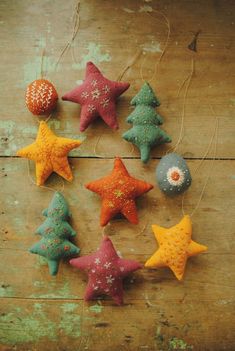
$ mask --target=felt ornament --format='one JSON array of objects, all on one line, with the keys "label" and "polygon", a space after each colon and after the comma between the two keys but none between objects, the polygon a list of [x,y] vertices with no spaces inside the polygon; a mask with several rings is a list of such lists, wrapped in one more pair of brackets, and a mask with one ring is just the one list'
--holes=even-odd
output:
[{"label": "felt ornament", "polygon": [[123,284],[122,280],[131,273],[143,267],[138,262],[131,260],[123,259],[119,257],[110,239],[105,235],[98,250],[94,253],[90,255],[77,258],[70,260],[70,264],[83,271],[87,272],[88,276],[88,283],[86,289],[84,298],[86,301],[91,300],[101,295],[108,295],[119,305],[123,304]]},{"label": "felt ornament", "polygon": [[111,81],[104,77],[97,67],[92,62],[88,62],[86,66],[86,73],[84,82],[79,86],[67,93],[61,99],[77,103],[81,105],[80,130],[81,132],[85,131],[90,124],[99,116],[101,117],[108,126],[114,129],[118,129],[118,124],[116,116],[115,106],[116,100],[121,94],[129,88],[129,83]]},{"label": "felt ornament", "polygon": [[153,268],[168,267],[171,269],[178,280],[182,280],[184,273],[186,264],[189,257],[197,255],[203,252],[207,251],[207,247],[203,245],[197,243],[191,239],[192,233],[192,223],[190,217],[186,214],[181,221],[176,225],[170,228],[164,228],[157,225],[153,225],[152,228],[156,239],[159,245],[159,248],[145,264],[145,267],[149,268]]},{"label": "felt ornament", "polygon": [[82,141],[59,137],[55,135],[44,121],[41,121],[40,124],[37,137],[35,142],[17,152],[17,156],[23,157],[36,162],[36,173],[37,185],[43,185],[46,180],[51,174],[53,172],[55,172],[70,182],[73,178],[72,174],[67,157],[69,152],[73,149],[79,147]]},{"label": "felt ornament", "polygon": [[100,218],[100,225],[105,226],[113,217],[119,213],[123,214],[131,223],[136,224],[138,223],[138,219],[136,207],[134,199],[136,198],[152,189],[153,187],[152,185],[146,182],[136,179],[129,174],[126,168],[121,159],[117,157],[114,162],[114,167],[112,172],[108,175],[98,180],[91,182],[86,185],[86,188],[98,194],[102,199],[102,206]]},{"label": "felt ornament", "polygon": [[35,115],[39,115],[50,114],[55,108],[57,103],[58,97],[58,95],[55,88],[52,83],[45,79],[38,79],[29,84],[27,88],[26,93],[25,101],[28,108],[30,112],[31,112]]},{"label": "felt ornament", "polygon": [[188,189],[191,184],[192,180],[190,172],[188,167],[184,159],[179,155],[175,153],[171,153],[164,156],[160,161],[156,169],[156,174],[157,180],[159,187],[165,194],[170,196],[182,193]]},{"label": "felt ornament", "polygon": [[123,138],[127,141],[132,143],[139,148],[141,154],[141,158],[142,162],[147,163],[150,157],[150,152],[152,147],[165,143],[171,142],[171,138],[158,126],[163,123],[162,117],[155,111],[155,107],[159,106],[160,102],[155,95],[150,85],[146,82],[142,87],[138,94],[131,100],[131,105],[135,106],[135,110],[128,116],[127,121],[128,123],[133,124],[132,128],[123,134]]},{"label": "felt ornament", "polygon": [[42,236],[41,240],[32,246],[29,250],[32,253],[37,254],[46,258],[49,266],[49,271],[51,275],[56,275],[58,271],[59,264],[61,259],[70,257],[79,253],[80,249],[68,240],[76,236],[76,233],[70,225],[68,221],[71,216],[69,211],[67,202],[61,193],[56,192],[53,197],[51,202],[48,208],[42,212],[46,219],[43,224],[36,230],[36,234],[38,234]]}]

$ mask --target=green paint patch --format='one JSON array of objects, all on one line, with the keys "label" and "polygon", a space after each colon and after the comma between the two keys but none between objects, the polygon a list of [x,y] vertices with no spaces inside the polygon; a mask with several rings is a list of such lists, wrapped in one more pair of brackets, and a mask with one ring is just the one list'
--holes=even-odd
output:
[{"label": "green paint patch", "polygon": [[79,63],[76,63],[72,64],[72,68],[80,70],[85,68],[86,64],[88,61],[92,61],[94,64],[98,64],[101,62],[107,62],[111,61],[111,57],[109,53],[107,52],[101,52],[101,45],[93,42],[89,42],[88,45],[87,49],[88,51],[86,55],[84,55]]},{"label": "green paint patch", "polygon": [[75,303],[64,303],[61,307],[64,312],[70,312],[74,311],[77,307],[77,304]]},{"label": "green paint patch", "polygon": [[80,315],[77,315],[74,311],[78,306],[77,304],[73,303],[63,303],[65,304],[61,305],[61,309],[63,312],[59,326],[59,329],[63,331],[65,335],[72,337],[79,337],[81,334],[81,319]]},{"label": "green paint patch", "polygon": [[193,346],[192,345],[188,345],[184,340],[176,338],[177,337],[174,337],[169,340],[169,349],[172,350],[192,350],[193,348]]},{"label": "green paint patch", "polygon": [[101,305],[96,304],[94,305],[89,307],[89,310],[96,313],[101,313],[103,308],[103,306]]},{"label": "green paint patch", "polygon": [[24,316],[21,309],[15,308],[11,313],[5,314],[0,315],[0,341],[3,343],[10,344],[30,342],[34,342],[38,341],[41,337],[46,337],[51,340],[56,340],[56,332],[57,324],[50,320],[47,315],[42,311],[43,304],[35,303],[33,307],[33,311],[28,316]]},{"label": "green paint patch", "polygon": [[65,335],[74,338],[81,336],[81,317],[75,312],[74,312],[78,305],[73,303],[65,303],[60,306],[59,322],[58,323],[50,318],[49,313],[45,311],[47,304],[45,303],[34,303],[32,312],[27,311],[28,315],[25,315],[25,310],[19,307],[13,308],[11,312],[6,314],[2,313],[0,315],[0,343],[11,344],[9,345],[31,342],[35,343],[42,338],[46,338],[52,341],[57,340],[58,336],[61,332]]},{"label": "green paint patch", "polygon": [[[23,66],[23,79],[19,84],[18,82],[17,87],[25,88],[29,84],[33,81],[40,78],[41,76],[41,64],[42,58],[40,52],[40,54],[34,57],[34,59],[29,62],[25,63]],[[52,57],[44,56],[43,59],[43,71],[48,73],[56,71],[55,70],[55,61]]]},{"label": "green paint patch", "polygon": [[14,294],[13,290],[11,286],[3,282],[0,282],[0,297],[12,297]]},{"label": "green paint patch", "polygon": [[47,265],[47,260],[46,258],[42,256],[38,256],[37,259],[35,266],[37,268],[41,268],[39,267],[43,266]]},{"label": "green paint patch", "polygon": [[231,98],[230,101],[234,106],[235,104],[235,98]]},{"label": "green paint patch", "polygon": [[41,290],[38,292],[33,293],[28,297],[33,298],[46,298],[50,299],[50,298],[54,299],[58,299],[63,298],[70,299],[77,298],[77,296],[72,294],[71,293],[70,283],[66,280],[62,286],[55,281],[57,280],[52,281],[48,282],[40,281],[34,281],[33,286],[34,284],[35,288],[39,288]]}]

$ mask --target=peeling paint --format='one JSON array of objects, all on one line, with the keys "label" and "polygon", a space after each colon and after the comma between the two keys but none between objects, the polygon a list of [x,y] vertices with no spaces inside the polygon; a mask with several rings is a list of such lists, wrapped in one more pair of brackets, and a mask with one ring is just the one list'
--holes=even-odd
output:
[{"label": "peeling paint", "polygon": [[176,338],[177,337],[174,337],[169,340],[169,349],[172,350],[192,350],[193,348],[193,346],[192,345],[188,345],[184,340]]},{"label": "peeling paint", "polygon": [[58,322],[49,318],[49,313],[46,311],[48,307],[48,303],[37,303],[39,302],[33,304],[33,310],[29,312],[27,309],[23,309],[19,307],[13,307],[11,312],[7,313],[1,313],[0,318],[0,339],[2,343],[11,345],[29,342],[36,342],[45,337],[51,341],[55,341],[61,333],[72,338],[78,338],[81,334],[81,316],[73,311],[80,305],[73,303],[65,303],[61,305],[59,309]]},{"label": "peeling paint", "polygon": [[[71,293],[70,281],[65,281],[62,286],[57,283],[58,282],[51,280],[53,281],[48,282],[40,281],[34,281],[33,285],[34,285],[35,288],[39,288],[40,290],[39,292],[35,292],[28,297],[33,298],[46,298],[50,299],[51,298],[56,299],[65,298],[70,299],[77,298],[77,296],[72,294]],[[44,292],[43,290],[45,290],[45,294]]]},{"label": "peeling paint", "polygon": [[56,323],[50,320],[46,314],[42,311],[43,304],[35,303],[33,307],[33,312],[25,316],[23,312],[19,307],[17,311],[15,307],[12,312],[5,314],[1,314],[0,319],[0,339],[2,343],[9,344],[21,343],[30,342],[37,342],[40,338],[45,337],[49,338],[51,340],[56,340]]},{"label": "peeling paint", "polygon": [[111,61],[111,57],[109,53],[107,51],[105,52],[101,52],[101,45],[93,42],[89,42],[88,45],[87,50],[88,50],[87,54],[83,55],[82,59],[78,63],[74,63],[72,64],[72,68],[80,70],[85,68],[86,64],[88,61],[92,61],[94,64],[98,64],[101,62],[107,62]]},{"label": "peeling paint", "polygon": [[138,12],[152,12],[153,10],[153,8],[151,6],[147,5],[143,5],[142,7],[141,5]]},{"label": "peeling paint", "polygon": [[89,310],[96,313],[101,313],[103,308],[103,306],[101,305],[96,304],[94,305],[89,307]]},{"label": "peeling paint", "polygon": [[41,268],[41,266],[44,266],[48,264],[46,258],[42,256],[38,256],[40,255],[36,256],[36,262],[35,267],[37,268]]},{"label": "peeling paint", "polygon": [[0,282],[0,297],[12,297],[14,295],[13,290],[11,286],[3,282]]},{"label": "peeling paint", "polygon": [[135,11],[128,8],[123,7],[122,10],[128,13],[135,13]]},{"label": "peeling paint", "polygon": [[143,51],[147,52],[156,53],[161,53],[162,51],[160,47],[160,43],[156,41],[153,40],[150,42],[145,43],[141,46]]}]

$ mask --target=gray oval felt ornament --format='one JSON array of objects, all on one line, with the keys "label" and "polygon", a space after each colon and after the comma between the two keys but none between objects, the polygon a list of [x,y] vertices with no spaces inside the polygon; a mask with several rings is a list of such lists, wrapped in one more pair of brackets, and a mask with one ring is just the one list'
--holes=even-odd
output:
[{"label": "gray oval felt ornament", "polygon": [[157,180],[159,187],[166,195],[171,196],[182,193],[191,185],[192,178],[188,167],[184,159],[179,155],[175,153],[170,153],[163,157],[160,161],[156,169],[156,174]]}]

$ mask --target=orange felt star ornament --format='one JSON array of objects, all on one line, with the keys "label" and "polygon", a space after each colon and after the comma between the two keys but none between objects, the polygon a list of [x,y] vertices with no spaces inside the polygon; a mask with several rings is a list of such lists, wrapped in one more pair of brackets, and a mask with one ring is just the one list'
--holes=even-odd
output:
[{"label": "orange felt star ornament", "polygon": [[147,192],[153,188],[151,184],[134,178],[130,176],[125,166],[120,158],[116,158],[114,164],[114,168],[110,175],[95,181],[91,182],[86,185],[86,188],[96,193],[101,196],[102,200],[102,206],[100,220],[100,225],[105,226],[113,217],[119,213],[122,213],[131,223],[136,224],[138,223],[138,219],[136,207],[134,199]]},{"label": "orange felt star ornament", "polygon": [[67,156],[71,150],[80,146],[81,142],[82,141],[59,137],[58,137],[53,133],[44,121],[41,121],[40,124],[36,140],[35,142],[26,147],[21,149],[17,152],[17,156],[29,159],[35,161],[36,165],[36,175],[37,185],[43,185],[46,180],[51,174],[53,172],[55,172],[70,182],[73,178],[73,176],[69,164]]},{"label": "orange felt star ornament", "polygon": [[203,245],[197,243],[191,239],[192,233],[192,223],[189,216],[185,215],[181,221],[176,225],[170,228],[164,228],[157,225],[153,225],[152,229],[160,247],[150,258],[145,264],[145,267],[150,268],[169,267],[173,272],[178,280],[182,280],[184,273],[186,264],[188,257],[194,256],[200,253],[207,251],[207,247]]}]

